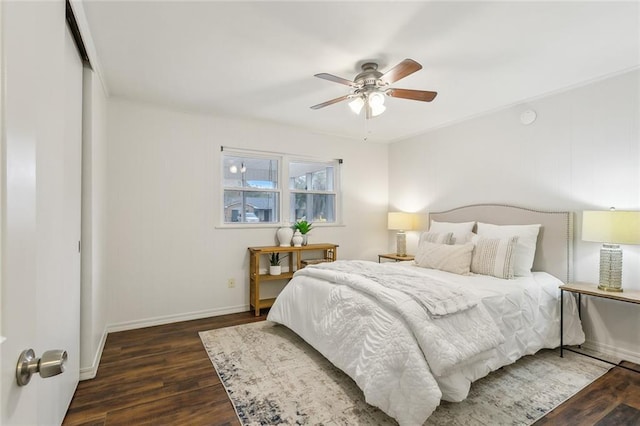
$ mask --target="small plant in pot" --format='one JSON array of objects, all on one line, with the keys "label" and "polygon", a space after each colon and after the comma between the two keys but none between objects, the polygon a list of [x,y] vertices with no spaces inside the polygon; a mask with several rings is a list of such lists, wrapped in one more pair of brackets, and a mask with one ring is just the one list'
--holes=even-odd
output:
[{"label": "small plant in pot", "polygon": [[303,240],[302,245],[305,246],[307,245],[307,234],[311,231],[312,227],[313,227],[311,223],[305,220],[298,220],[293,226],[294,230],[299,230],[303,237]]},{"label": "small plant in pot", "polygon": [[285,255],[281,257],[279,253],[271,253],[269,260],[270,262],[270,267],[269,271],[270,275],[280,275],[281,273],[281,267],[280,262],[285,259],[288,255]]}]

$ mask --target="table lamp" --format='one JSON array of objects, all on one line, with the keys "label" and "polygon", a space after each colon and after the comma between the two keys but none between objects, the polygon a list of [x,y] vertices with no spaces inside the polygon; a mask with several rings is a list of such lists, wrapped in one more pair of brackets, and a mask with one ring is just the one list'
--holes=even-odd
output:
[{"label": "table lamp", "polygon": [[619,244],[640,244],[640,211],[617,211],[613,208],[608,211],[583,211],[582,241],[603,242],[600,253],[599,290],[615,292],[622,292],[622,249]]},{"label": "table lamp", "polygon": [[413,229],[414,225],[414,214],[401,212],[388,212],[388,230],[395,230],[399,231],[396,235],[397,243],[397,256],[406,256],[406,235],[404,231]]}]

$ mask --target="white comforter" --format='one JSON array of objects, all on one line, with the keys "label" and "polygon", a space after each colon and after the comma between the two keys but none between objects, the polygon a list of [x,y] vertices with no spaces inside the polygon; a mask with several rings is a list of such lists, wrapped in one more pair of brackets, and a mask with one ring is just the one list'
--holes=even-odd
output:
[{"label": "white comforter", "polygon": [[[268,320],[284,324],[303,338],[354,380],[363,391],[367,402],[378,407],[404,425],[421,425],[442,400],[459,401],[466,397],[471,382],[506,364],[545,347],[556,347],[559,343],[559,325],[558,280],[545,273],[535,273],[533,277],[505,280],[475,275],[466,277],[417,267],[411,263],[397,264],[354,261],[341,261],[300,270],[280,294],[269,314]],[[567,344],[578,344],[584,341],[573,298],[565,298],[565,337]],[[423,291],[421,287],[434,288]]]}]

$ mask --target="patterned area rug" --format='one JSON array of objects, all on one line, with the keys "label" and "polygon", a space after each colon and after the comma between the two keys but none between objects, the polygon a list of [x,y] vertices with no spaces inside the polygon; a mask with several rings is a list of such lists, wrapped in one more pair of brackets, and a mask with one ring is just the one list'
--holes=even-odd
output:
[{"label": "patterned area rug", "polygon": [[[297,424],[349,425],[393,425],[397,423],[379,410],[367,404],[362,393],[353,381],[294,333],[285,327],[266,321],[203,332],[200,336],[212,362],[234,405],[239,418],[244,425]],[[563,359],[554,351],[544,350],[533,356],[524,357],[513,365],[507,366],[474,383],[467,400],[457,403],[443,402],[424,425],[526,425],[532,423],[607,371],[610,366],[597,360],[567,352]]]}]

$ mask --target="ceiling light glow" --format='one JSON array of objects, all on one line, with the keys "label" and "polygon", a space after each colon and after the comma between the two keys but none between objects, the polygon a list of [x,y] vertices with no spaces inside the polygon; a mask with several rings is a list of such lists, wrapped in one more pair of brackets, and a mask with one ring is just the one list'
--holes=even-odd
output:
[{"label": "ceiling light glow", "polygon": [[364,105],[364,101],[362,97],[360,96],[359,96],[355,98],[350,102],[349,101],[349,106],[350,108],[354,113],[359,115]]}]

